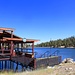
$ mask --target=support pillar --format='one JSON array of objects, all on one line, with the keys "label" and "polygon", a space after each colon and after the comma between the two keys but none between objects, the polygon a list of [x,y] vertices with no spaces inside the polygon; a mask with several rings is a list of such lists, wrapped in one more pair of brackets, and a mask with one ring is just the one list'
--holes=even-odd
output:
[{"label": "support pillar", "polygon": [[7,66],[7,61],[5,61],[5,70]]},{"label": "support pillar", "polygon": [[23,43],[21,43],[21,53],[23,50]]},{"label": "support pillar", "polygon": [[19,42],[17,45],[17,51],[19,51]]},{"label": "support pillar", "polygon": [[11,59],[10,61],[10,70],[11,68]]},{"label": "support pillar", "polygon": [[2,53],[4,53],[4,43],[2,43]]},{"label": "support pillar", "polygon": [[1,49],[1,41],[0,43],[0,51]]},{"label": "support pillar", "polygon": [[18,62],[15,64],[17,64],[16,67],[16,73],[18,70]]},{"label": "support pillar", "polygon": [[32,44],[32,53],[34,56],[34,41]]},{"label": "support pillar", "polygon": [[[13,51],[14,47],[13,49],[14,45],[13,47],[13,41],[11,41],[11,54],[13,57]],[[11,31],[11,38],[13,38],[13,31]]]},{"label": "support pillar", "polygon": [[35,70],[36,68],[36,59],[34,57],[34,66],[33,66]]},{"label": "support pillar", "polygon": [[2,71],[3,69],[3,60],[2,62]]}]

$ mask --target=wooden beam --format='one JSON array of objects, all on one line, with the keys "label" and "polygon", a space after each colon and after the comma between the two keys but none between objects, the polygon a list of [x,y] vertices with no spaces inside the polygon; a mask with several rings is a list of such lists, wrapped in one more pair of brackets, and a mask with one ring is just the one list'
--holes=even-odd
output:
[{"label": "wooden beam", "polygon": [[22,39],[18,38],[7,38],[3,37],[4,39],[2,40],[14,41],[22,41]]},{"label": "wooden beam", "polygon": [[7,54],[0,53],[0,56],[10,56],[12,54],[8,53],[5,53]]},{"label": "wooden beam", "polygon": [[8,41],[5,39],[0,39],[0,41]]},{"label": "wooden beam", "polygon": [[0,28],[0,30],[9,31],[14,31],[16,29],[10,28]]},{"label": "wooden beam", "polygon": [[30,39],[26,39],[26,42],[32,41],[33,42],[37,42],[41,40]]},{"label": "wooden beam", "polygon": [[10,60],[10,58],[0,58],[0,62],[1,61],[5,60],[3,61],[7,60]]}]

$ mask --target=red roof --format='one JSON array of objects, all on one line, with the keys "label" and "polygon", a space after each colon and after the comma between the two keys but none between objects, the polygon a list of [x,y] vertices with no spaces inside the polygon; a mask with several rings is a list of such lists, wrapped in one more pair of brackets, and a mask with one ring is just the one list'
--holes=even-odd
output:
[{"label": "red roof", "polygon": [[31,42],[37,42],[41,40],[30,39],[26,39],[26,43],[27,42],[33,41]]},{"label": "red roof", "polygon": [[10,31],[14,31],[16,29],[10,28],[0,28],[0,30]]}]

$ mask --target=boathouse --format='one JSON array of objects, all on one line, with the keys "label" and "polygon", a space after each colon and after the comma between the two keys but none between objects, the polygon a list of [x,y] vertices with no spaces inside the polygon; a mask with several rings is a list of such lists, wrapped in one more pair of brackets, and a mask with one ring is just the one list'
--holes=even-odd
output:
[{"label": "boathouse", "polygon": [[[11,28],[0,28],[0,61],[1,67],[0,65],[1,70],[8,68],[7,67],[7,65],[8,63],[11,70],[13,66],[12,62],[17,64],[16,67],[16,71],[18,69],[18,65],[21,65],[22,66],[22,70],[24,70],[24,67],[28,67],[28,66],[35,69],[36,68],[41,67],[41,65],[46,65],[44,66],[57,64],[60,62],[58,61],[59,59],[60,58],[61,61],[61,57],[54,57],[53,59],[53,57],[49,58],[41,58],[43,59],[40,58],[36,59],[35,56],[34,47],[34,43],[38,41],[39,40],[30,39],[22,38],[14,34],[15,29]],[[9,61],[11,62],[8,62]]]}]

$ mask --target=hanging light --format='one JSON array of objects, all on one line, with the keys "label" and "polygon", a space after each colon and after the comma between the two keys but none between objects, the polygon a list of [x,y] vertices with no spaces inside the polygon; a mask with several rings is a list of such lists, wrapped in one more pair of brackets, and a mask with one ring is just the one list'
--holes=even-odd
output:
[{"label": "hanging light", "polygon": [[23,38],[23,42],[26,42],[26,38]]}]

